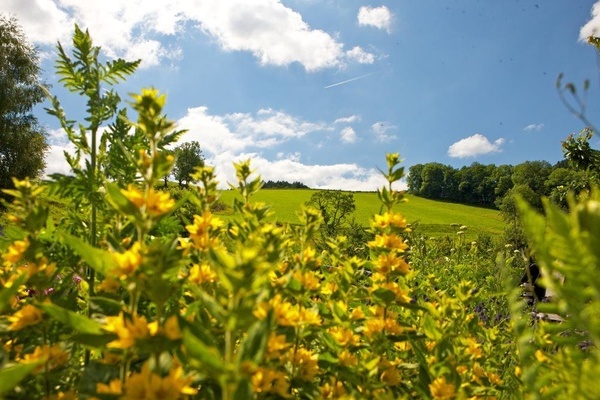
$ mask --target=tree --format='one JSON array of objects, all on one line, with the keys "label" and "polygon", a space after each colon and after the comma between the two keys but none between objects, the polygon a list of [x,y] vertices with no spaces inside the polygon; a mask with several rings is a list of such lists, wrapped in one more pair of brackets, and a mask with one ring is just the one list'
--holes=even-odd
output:
[{"label": "tree", "polygon": [[356,208],[353,194],[349,193],[344,193],[338,190],[322,190],[312,194],[311,198],[306,204],[314,207],[320,211],[323,218],[324,232],[327,237],[333,237],[340,233],[345,223],[349,222],[348,217]]},{"label": "tree", "polygon": [[42,102],[45,98],[39,77],[40,70],[37,52],[27,41],[25,36],[15,18],[0,17],[0,189],[13,189],[12,176],[19,179],[39,177],[45,166],[44,156],[48,147],[44,130],[40,126],[36,117],[32,114],[32,110],[35,105]]},{"label": "tree", "polygon": [[421,174],[425,165],[421,164],[417,164],[409,167],[409,173],[407,177],[407,181],[408,189],[409,193],[417,195],[421,195],[422,178]]},{"label": "tree", "polygon": [[196,168],[204,166],[205,160],[201,150],[200,145],[197,141],[183,143],[175,149],[176,162],[173,171],[173,175],[178,182],[180,187],[182,187],[184,181],[186,188],[189,183],[195,182],[191,176],[194,172]]}]

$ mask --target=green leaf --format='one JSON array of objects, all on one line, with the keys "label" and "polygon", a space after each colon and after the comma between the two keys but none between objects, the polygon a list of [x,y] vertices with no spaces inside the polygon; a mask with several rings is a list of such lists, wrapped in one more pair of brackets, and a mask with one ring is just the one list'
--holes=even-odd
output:
[{"label": "green leaf", "polygon": [[61,237],[64,243],[70,247],[85,260],[88,265],[96,271],[104,275],[109,275],[111,271],[115,268],[115,263],[112,256],[108,251],[104,251],[94,247],[80,238],[62,233]]},{"label": "green leaf", "polygon": [[238,363],[247,360],[251,360],[258,364],[262,362],[264,356],[268,338],[268,318],[263,321],[257,321],[251,326],[242,342],[241,348],[238,354]]},{"label": "green leaf", "polygon": [[6,393],[13,389],[19,382],[33,371],[36,367],[42,363],[41,360],[40,362],[23,364],[17,364],[6,367],[0,370],[0,396],[2,396]]},{"label": "green leaf", "polygon": [[192,333],[190,329],[184,327],[183,336],[183,342],[187,351],[187,354],[192,358],[200,362],[199,366],[205,371],[202,371],[212,376],[217,376],[226,371],[226,366],[219,351],[214,347],[208,346]]},{"label": "green leaf", "polygon": [[43,303],[38,306],[40,308],[52,317],[69,326],[73,329],[82,334],[99,335],[105,333],[101,324],[85,316],[78,314],[77,313],[63,308],[51,303]]},{"label": "green leaf", "polygon": [[113,341],[117,338],[117,335],[111,333],[109,334],[98,335],[92,334],[77,334],[72,336],[73,341],[80,344],[84,346],[96,348],[105,348],[107,344]]}]

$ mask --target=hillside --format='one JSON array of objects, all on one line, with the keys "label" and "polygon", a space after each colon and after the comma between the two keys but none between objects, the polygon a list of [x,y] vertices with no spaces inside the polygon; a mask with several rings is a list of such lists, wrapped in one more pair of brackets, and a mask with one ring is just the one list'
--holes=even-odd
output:
[{"label": "hillside", "polygon": [[[452,224],[467,225],[467,236],[472,239],[480,233],[495,235],[502,234],[504,223],[498,210],[438,201],[430,200],[414,196],[406,195],[407,201],[396,208],[404,215],[408,222],[415,225],[417,232],[427,236],[436,236],[453,234],[459,229]],[[260,201],[270,205],[275,213],[274,219],[287,223],[298,223],[297,212],[302,204],[309,200],[314,190],[290,189],[263,189],[254,197],[254,201]],[[353,216],[357,222],[364,226],[368,225],[370,217],[379,212],[380,203],[375,192],[355,192],[356,210]],[[226,205],[231,205],[235,196],[239,196],[236,191],[229,190],[221,192],[221,199]]]}]

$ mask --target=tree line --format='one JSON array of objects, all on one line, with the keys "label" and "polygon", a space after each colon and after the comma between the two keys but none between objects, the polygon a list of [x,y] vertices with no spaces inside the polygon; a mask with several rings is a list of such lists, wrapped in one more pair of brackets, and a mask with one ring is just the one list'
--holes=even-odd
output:
[{"label": "tree line", "polygon": [[[458,169],[436,162],[412,165],[407,178],[408,192],[414,195],[436,200],[441,200],[502,209],[502,204],[507,201],[507,195],[519,194],[537,208],[541,208],[541,197],[547,197],[555,203],[566,206],[567,192],[578,193],[588,188],[592,182],[598,182],[598,173],[593,168],[583,168],[570,160],[565,159],[553,165],[546,161],[527,161],[517,165],[486,165],[476,162]],[[578,138],[587,134],[583,131]]]}]

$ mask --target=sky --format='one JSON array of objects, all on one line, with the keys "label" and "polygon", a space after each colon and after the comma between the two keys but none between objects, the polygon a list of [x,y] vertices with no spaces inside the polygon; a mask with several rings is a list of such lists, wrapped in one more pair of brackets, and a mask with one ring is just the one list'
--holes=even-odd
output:
[{"label": "sky", "polygon": [[[600,105],[599,56],[584,39],[600,31],[600,2],[589,0],[396,0],[382,1],[334,0],[115,0],[92,1],[68,0],[2,0],[0,12],[16,16],[29,41],[39,48],[44,81],[52,85],[52,93],[58,96],[70,118],[82,119],[80,98],[62,89],[54,70],[57,42],[68,48],[75,23],[89,31],[96,45],[101,46],[103,57],[143,61],[135,74],[117,88],[124,98],[151,85],[167,95],[166,115],[186,131],[179,142],[199,141],[207,163],[214,166],[222,188],[236,181],[232,163],[247,159],[263,180],[299,181],[313,188],[375,191],[384,184],[380,169],[386,169],[385,153],[399,153],[407,172],[411,165],[437,162],[457,168],[474,163],[502,165],[543,159],[553,164],[563,159],[560,142],[586,126],[562,104],[556,85],[558,74],[564,74],[563,82],[573,82],[581,93],[584,79],[591,82],[587,103],[587,116],[593,121]],[[47,130],[50,144],[46,173],[69,172],[62,152],[72,149],[56,120],[38,107],[35,114]],[[592,144],[597,149],[600,142],[595,135]]]}]

